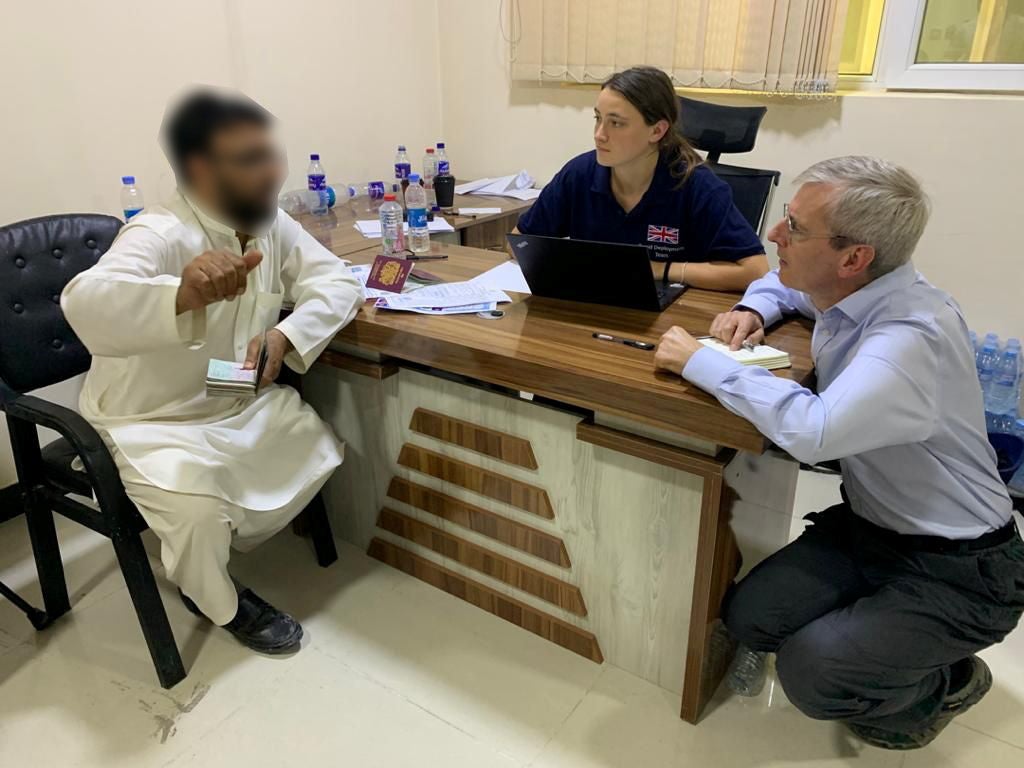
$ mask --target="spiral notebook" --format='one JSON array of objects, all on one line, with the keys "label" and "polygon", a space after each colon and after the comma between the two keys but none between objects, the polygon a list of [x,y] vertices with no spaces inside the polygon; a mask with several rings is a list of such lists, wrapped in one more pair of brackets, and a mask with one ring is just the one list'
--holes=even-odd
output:
[{"label": "spiral notebook", "polygon": [[731,350],[728,345],[712,337],[702,337],[697,340],[705,346],[720,352],[745,365],[755,365],[771,370],[791,367],[791,360],[789,354],[783,351],[764,344],[756,345],[753,350],[743,348],[735,351]]}]

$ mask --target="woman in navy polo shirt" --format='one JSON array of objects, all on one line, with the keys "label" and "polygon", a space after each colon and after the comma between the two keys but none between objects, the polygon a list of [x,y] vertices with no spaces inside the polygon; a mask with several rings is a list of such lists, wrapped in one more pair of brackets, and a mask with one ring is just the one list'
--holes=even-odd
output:
[{"label": "woman in navy polo shirt", "polygon": [[664,274],[664,261],[673,260],[668,279],[701,288],[740,291],[769,270],[764,248],[752,228],[732,203],[731,191],[706,165],[675,128],[680,104],[667,74],[651,67],[636,67],[614,75],[603,84],[595,105],[595,149],[570,160],[545,187],[533,207],[519,219],[517,233],[645,245],[652,250],[652,268],[658,280]]}]

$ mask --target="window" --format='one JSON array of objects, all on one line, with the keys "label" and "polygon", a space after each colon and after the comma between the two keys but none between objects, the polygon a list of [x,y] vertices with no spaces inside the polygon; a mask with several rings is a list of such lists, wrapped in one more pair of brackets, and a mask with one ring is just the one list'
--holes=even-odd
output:
[{"label": "window", "polygon": [[840,76],[869,77],[874,73],[876,55],[882,23],[885,0],[849,0],[839,70]]},{"label": "window", "polygon": [[872,78],[887,88],[937,90],[1024,90],[1024,0],[889,0],[849,0],[839,72],[842,76],[860,79]]}]

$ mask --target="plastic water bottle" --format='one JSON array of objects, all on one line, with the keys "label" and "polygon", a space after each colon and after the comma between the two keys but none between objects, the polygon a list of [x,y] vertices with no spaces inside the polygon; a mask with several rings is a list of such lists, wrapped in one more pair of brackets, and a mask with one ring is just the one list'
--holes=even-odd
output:
[{"label": "plastic water bottle", "polygon": [[122,176],[121,202],[126,222],[145,208],[142,193],[135,184],[135,176]]},{"label": "plastic water bottle", "polygon": [[312,192],[316,193],[316,197],[310,196],[311,207],[310,212],[315,215],[327,215],[329,207],[329,194],[327,190],[326,175],[323,167],[320,162],[320,155],[313,152],[310,156],[310,164],[307,171],[308,189]]},{"label": "plastic water bottle", "polygon": [[444,142],[438,142],[436,146],[437,150],[436,154],[437,160],[437,175],[451,175],[450,164],[449,159],[446,153],[446,146]]},{"label": "plastic water bottle", "polygon": [[384,255],[401,254],[405,249],[405,242],[403,216],[403,208],[396,200],[396,194],[389,193],[384,195],[384,203],[380,206],[379,214],[382,236],[382,251]]},{"label": "plastic water bottle", "polygon": [[1012,414],[1015,419],[1017,413],[1018,399],[1018,382],[1020,375],[1020,351],[1009,346],[1003,353],[994,372],[989,398],[991,411],[998,415]]},{"label": "plastic water bottle", "polygon": [[428,204],[432,209],[436,204],[436,196],[433,185],[433,181],[438,173],[438,163],[434,148],[426,148],[423,160],[423,186],[426,191]]},{"label": "plastic water bottle", "polygon": [[[305,188],[280,193],[278,204],[280,208],[292,215],[308,213],[315,207],[319,200],[319,192]],[[333,209],[338,199],[334,188],[328,184],[327,188],[328,200],[328,207]]]},{"label": "plastic water bottle", "polygon": [[988,333],[985,337],[978,353],[977,362],[977,366],[979,374],[984,371],[994,371],[999,359],[999,340],[997,335],[993,333]]},{"label": "plastic water bottle", "polygon": [[426,191],[420,184],[420,176],[414,173],[409,176],[409,185],[406,190],[405,197],[409,227],[407,248],[415,254],[428,253],[430,249],[427,215],[427,208]]},{"label": "plastic water bottle", "polygon": [[383,202],[385,194],[391,193],[397,185],[392,182],[376,181],[356,182],[339,184],[337,188],[343,202],[351,202],[356,209],[368,212],[375,212]]},{"label": "plastic water bottle", "polygon": [[411,164],[406,149],[405,145],[399,145],[397,149],[394,165],[394,175],[397,182],[407,181],[411,172]]}]

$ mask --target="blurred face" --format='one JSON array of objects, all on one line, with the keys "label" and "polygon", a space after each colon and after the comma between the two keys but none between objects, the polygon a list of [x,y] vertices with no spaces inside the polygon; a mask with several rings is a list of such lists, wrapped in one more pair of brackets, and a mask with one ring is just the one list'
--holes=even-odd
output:
[{"label": "blurred face", "polygon": [[287,173],[284,156],[270,129],[256,124],[242,122],[219,130],[214,134],[208,154],[190,159],[191,184],[226,217],[229,223],[250,234],[273,219],[277,210],[277,198]]},{"label": "blurred face", "polygon": [[610,167],[622,166],[657,151],[657,145],[668,129],[668,121],[662,120],[652,126],[646,124],[640,112],[623,96],[609,87],[600,91],[594,111],[595,119],[594,139],[597,151],[597,160],[599,164]]},{"label": "blurred face", "polygon": [[844,262],[851,248],[836,249],[833,244],[846,245],[843,241],[830,240],[827,236],[841,234],[831,232],[826,222],[827,206],[835,189],[832,185],[810,183],[802,185],[789,204],[789,220],[783,219],[768,232],[768,239],[777,245],[780,281],[788,287],[813,295],[829,295],[839,287],[845,278]]}]

